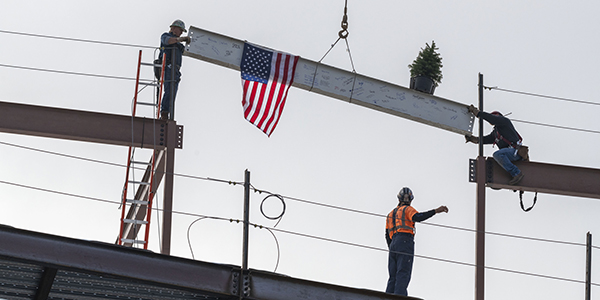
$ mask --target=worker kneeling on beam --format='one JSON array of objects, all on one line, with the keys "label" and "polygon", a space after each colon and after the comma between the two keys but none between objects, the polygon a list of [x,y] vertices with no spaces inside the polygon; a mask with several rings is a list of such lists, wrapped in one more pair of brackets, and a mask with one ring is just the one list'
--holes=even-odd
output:
[{"label": "worker kneeling on beam", "polygon": [[[524,175],[522,171],[512,162],[522,160],[528,160],[528,147],[522,145],[522,139],[509,119],[503,116],[500,112],[496,111],[489,113],[481,111],[472,105],[467,109],[476,116],[485,120],[489,123],[494,126],[493,132],[483,137],[483,144],[497,144],[499,149],[493,153],[493,158],[510,174],[512,178],[509,182],[510,185],[515,185],[523,179]],[[466,142],[479,143],[479,138],[474,136],[466,135]]]},{"label": "worker kneeling on beam", "polygon": [[414,197],[412,191],[407,187],[403,187],[400,191],[397,196],[399,202],[396,208],[388,214],[386,222],[386,239],[389,250],[388,268],[389,274],[389,279],[387,283],[386,293],[390,293],[407,296],[407,288],[410,281],[412,270],[414,254],[414,245],[415,223],[427,220],[437,213],[448,212],[447,206],[441,206],[435,209],[420,213],[410,205]]}]

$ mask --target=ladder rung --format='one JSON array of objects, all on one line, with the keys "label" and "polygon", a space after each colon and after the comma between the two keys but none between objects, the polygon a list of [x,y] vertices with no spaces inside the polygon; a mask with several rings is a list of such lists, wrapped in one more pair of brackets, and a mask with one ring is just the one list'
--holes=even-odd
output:
[{"label": "ladder rung", "polygon": [[156,83],[152,82],[140,82],[141,85],[148,86],[152,86],[157,87],[160,86]]},{"label": "ladder rung", "polygon": [[153,164],[149,162],[147,162],[135,161],[131,161],[131,163],[136,164],[146,165],[149,166]]},{"label": "ladder rung", "polygon": [[122,220],[124,221],[122,222],[131,224],[144,225],[148,223],[149,222],[142,220],[125,219]]},{"label": "ladder rung", "polygon": [[126,239],[122,239],[124,238],[121,239],[122,243],[141,244],[145,244],[147,242],[142,240]]},{"label": "ladder rung", "polygon": [[136,184],[145,185],[149,185],[151,184],[147,182],[133,181],[129,181],[130,184]]},{"label": "ladder rung", "polygon": [[129,203],[135,204],[148,205],[149,202],[145,200],[126,199],[126,202]]},{"label": "ladder rung", "polygon": [[154,106],[158,106],[154,103],[140,102],[138,102],[136,103],[139,105]]},{"label": "ladder rung", "polygon": [[162,66],[157,64],[151,63],[149,63],[141,62],[141,65],[148,66]]}]

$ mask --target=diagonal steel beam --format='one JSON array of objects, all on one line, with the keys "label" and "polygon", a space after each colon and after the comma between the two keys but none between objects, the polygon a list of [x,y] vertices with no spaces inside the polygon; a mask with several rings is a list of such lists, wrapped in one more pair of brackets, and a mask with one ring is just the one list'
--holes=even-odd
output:
[{"label": "diagonal steel beam", "polygon": [[[152,191],[156,191],[158,188],[164,176],[165,162],[166,159],[165,154],[166,150],[154,150],[155,162],[155,171],[152,187]],[[126,216],[126,219],[141,220],[145,219],[147,212],[147,205],[133,204],[132,203]],[[130,223],[126,223],[123,228],[123,238],[134,240],[141,228],[141,226]],[[148,200],[150,190],[148,185],[140,185],[137,190],[135,195],[134,200]],[[153,169],[150,164],[146,169],[142,178],[141,182],[150,182],[150,177]],[[132,243],[124,243],[125,246],[132,246]],[[153,161],[150,158],[150,163]]]},{"label": "diagonal steel beam", "polygon": [[[486,186],[495,189],[506,189],[545,193],[580,197],[595,198],[600,199],[600,169],[589,168],[534,162],[519,161],[514,164],[526,175],[518,185],[509,185],[510,175],[492,158],[488,157],[486,160]],[[476,161],[471,160],[470,177],[471,182],[474,177]]]},{"label": "diagonal steel beam", "polygon": [[45,267],[41,278],[38,287],[34,300],[46,300],[48,297],[55,279],[58,269],[55,268]]},{"label": "diagonal steel beam", "polygon": [[[127,146],[133,146],[141,148],[153,148],[164,149],[166,145],[167,126],[179,126],[174,121],[168,122],[161,120],[76,110],[4,102],[0,102],[0,132],[30,135],[44,137]],[[182,148],[182,134],[181,134],[175,147]],[[182,129],[176,132],[181,133]]]},{"label": "diagonal steel beam", "polygon": [[[436,127],[463,135],[471,135],[474,117],[467,110],[467,105],[437,96],[424,93],[398,85],[310,60],[301,57],[298,62],[292,86],[333,98]],[[186,47],[185,56],[205,61],[239,71],[244,45],[244,41],[191,26],[189,30],[189,35],[192,40]]]}]

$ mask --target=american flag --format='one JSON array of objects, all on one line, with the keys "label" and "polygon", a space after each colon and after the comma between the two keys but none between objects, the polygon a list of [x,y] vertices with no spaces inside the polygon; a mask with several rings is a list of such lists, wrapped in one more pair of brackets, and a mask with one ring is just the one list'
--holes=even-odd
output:
[{"label": "american flag", "polygon": [[242,102],[245,118],[264,132],[269,137],[277,125],[285,104],[287,93],[293,81],[295,70],[299,57],[288,54],[265,49],[245,43],[240,67],[243,90],[243,98]]}]

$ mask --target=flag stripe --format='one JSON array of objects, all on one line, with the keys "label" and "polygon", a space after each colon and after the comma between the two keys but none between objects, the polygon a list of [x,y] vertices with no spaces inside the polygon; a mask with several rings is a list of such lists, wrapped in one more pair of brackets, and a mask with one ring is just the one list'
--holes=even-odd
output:
[{"label": "flag stripe", "polygon": [[[288,77],[288,72],[285,70],[289,70],[290,56],[286,54],[285,59],[284,65],[281,69],[278,65],[277,68],[277,74],[283,73],[283,77],[281,81],[283,85],[279,85],[280,87],[278,91],[277,98],[277,104],[275,108],[274,106],[273,114],[271,114],[271,117],[267,123],[265,129],[270,133],[274,127],[269,126],[272,124],[274,125],[277,123],[273,123],[274,120],[279,118],[280,114],[285,103],[286,88]],[[282,54],[278,54],[278,64],[280,63]],[[269,133],[266,134],[269,135]]]}]

